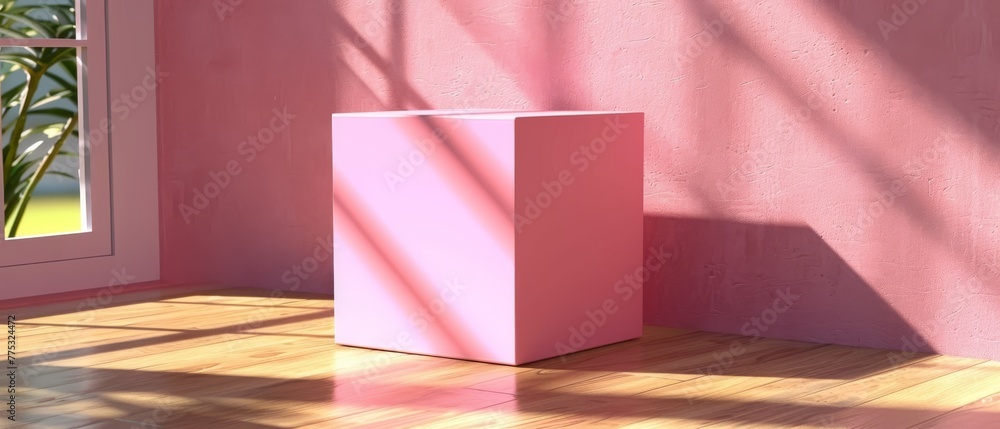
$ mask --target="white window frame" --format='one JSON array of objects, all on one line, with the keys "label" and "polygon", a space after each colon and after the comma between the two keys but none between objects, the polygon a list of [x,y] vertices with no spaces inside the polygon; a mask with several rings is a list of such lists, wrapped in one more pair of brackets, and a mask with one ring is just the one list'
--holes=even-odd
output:
[{"label": "white window frame", "polygon": [[[91,145],[91,170],[87,172],[94,184],[107,183],[111,192],[102,192],[92,186],[92,231],[96,233],[106,227],[105,234],[74,234],[46,237],[27,238],[9,242],[18,245],[18,252],[25,255],[17,266],[8,259],[0,265],[0,299],[11,299],[159,280],[159,225],[157,163],[156,88],[162,78],[157,72],[155,57],[153,0],[81,0],[87,3],[87,14],[103,13],[106,18],[106,71],[88,57],[88,84],[92,94],[86,101],[88,110],[100,105],[102,111],[86,119],[91,124],[106,117],[109,122],[104,143]],[[90,242],[65,247],[74,236]],[[104,100],[93,96],[97,90],[103,90]],[[88,38],[100,30],[91,28]],[[106,156],[106,167],[102,168],[102,156]],[[105,84],[95,82],[99,75]],[[142,103],[133,101],[141,95]]]},{"label": "white window frame", "polygon": [[86,143],[86,150],[81,150],[81,158],[86,158],[86,162],[80,162],[80,188],[82,196],[83,231],[39,237],[7,238],[0,237],[0,267],[4,267],[108,255],[112,254],[111,231],[110,167],[107,135],[108,119],[107,53],[105,11],[105,0],[80,1],[85,8],[77,7],[78,39],[24,39],[0,38],[0,46],[67,47],[76,47],[82,60],[78,68],[80,131],[80,140]]}]

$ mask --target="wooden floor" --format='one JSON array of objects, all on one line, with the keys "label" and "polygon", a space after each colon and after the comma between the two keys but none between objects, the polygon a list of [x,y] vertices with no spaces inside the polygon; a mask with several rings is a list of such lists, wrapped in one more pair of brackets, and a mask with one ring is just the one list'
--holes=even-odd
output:
[{"label": "wooden floor", "polygon": [[227,290],[55,315],[52,308],[7,309],[17,317],[17,424],[9,427],[68,428],[176,428],[477,427],[743,427],[1000,428],[1000,362],[927,355],[902,355],[888,351],[813,344],[648,327],[644,338],[522,367],[511,367],[334,346],[332,300],[303,295],[273,299],[247,290]]}]

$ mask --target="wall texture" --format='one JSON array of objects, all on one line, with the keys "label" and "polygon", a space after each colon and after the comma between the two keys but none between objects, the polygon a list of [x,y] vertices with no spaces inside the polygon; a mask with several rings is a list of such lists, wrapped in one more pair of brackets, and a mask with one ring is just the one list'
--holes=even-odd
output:
[{"label": "wall texture", "polygon": [[1000,79],[1000,44],[992,35],[1000,26],[1000,3],[990,1],[898,0],[733,2],[717,0],[656,2],[559,0],[406,2],[402,1],[244,0],[233,6],[225,1],[157,2],[158,62],[170,76],[159,89],[164,280],[175,283],[203,282],[330,292],[332,280],[328,259],[331,220],[329,114],[334,112],[427,108],[461,108],[638,110],[646,112],[646,246],[667,249],[671,261],[645,281],[645,320],[653,324],[792,339],[1000,359]]}]

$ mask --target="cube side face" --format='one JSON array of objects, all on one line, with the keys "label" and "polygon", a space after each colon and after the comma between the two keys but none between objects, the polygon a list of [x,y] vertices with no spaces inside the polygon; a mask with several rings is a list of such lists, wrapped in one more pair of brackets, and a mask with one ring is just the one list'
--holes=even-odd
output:
[{"label": "cube side face", "polygon": [[[643,116],[640,112],[619,114],[567,116],[517,119],[515,128],[517,175],[515,205],[516,263],[517,361],[521,364],[640,337],[642,329],[642,292],[641,288],[643,208]],[[636,288],[631,281],[638,270],[640,274]]]},{"label": "cube side face", "polygon": [[338,115],[333,118],[334,223],[335,339],[338,344],[506,364],[514,364],[514,237],[512,228],[514,156],[513,121],[481,121],[428,117],[346,117]]}]

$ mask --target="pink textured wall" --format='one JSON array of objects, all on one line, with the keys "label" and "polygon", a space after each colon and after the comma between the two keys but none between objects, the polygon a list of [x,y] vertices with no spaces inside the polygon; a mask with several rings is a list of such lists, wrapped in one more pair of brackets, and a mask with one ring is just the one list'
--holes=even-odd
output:
[{"label": "pink textured wall", "polygon": [[[1000,152],[1000,40],[994,42],[993,31],[1000,28],[1000,3],[990,1],[899,0],[731,2],[727,1],[601,2],[574,0],[367,2],[245,0],[227,9],[224,2],[158,2],[157,14],[158,59],[170,76],[160,88],[164,278],[172,282],[204,282],[331,291],[330,265],[324,262],[311,274],[295,267],[326,254],[319,242],[330,236],[329,113],[337,112],[421,108],[462,108],[630,110],[646,112],[646,245],[668,250],[671,262],[645,282],[645,318],[647,323],[793,339],[925,351],[1000,359]],[[241,142],[269,127],[274,109],[286,109],[295,116],[266,146]],[[178,205],[195,203],[196,190],[211,191],[212,172],[225,187],[194,214]]]}]

